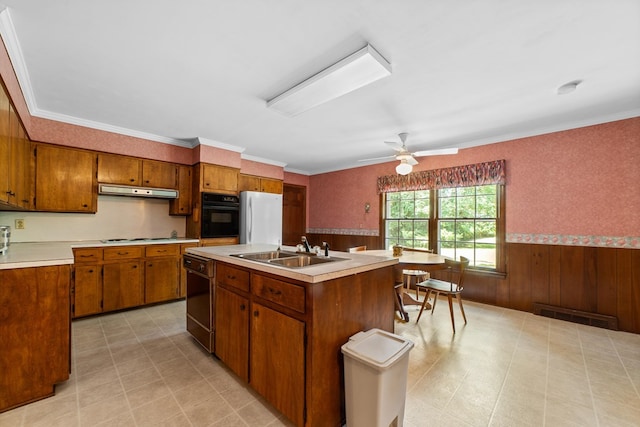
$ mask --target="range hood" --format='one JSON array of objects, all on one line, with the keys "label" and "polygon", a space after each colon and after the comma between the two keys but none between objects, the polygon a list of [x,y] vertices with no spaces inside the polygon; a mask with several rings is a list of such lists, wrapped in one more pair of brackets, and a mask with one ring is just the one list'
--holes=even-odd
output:
[{"label": "range hood", "polygon": [[140,197],[153,198],[176,199],[179,195],[178,191],[173,189],[151,188],[106,184],[99,184],[99,194],[106,195]]}]

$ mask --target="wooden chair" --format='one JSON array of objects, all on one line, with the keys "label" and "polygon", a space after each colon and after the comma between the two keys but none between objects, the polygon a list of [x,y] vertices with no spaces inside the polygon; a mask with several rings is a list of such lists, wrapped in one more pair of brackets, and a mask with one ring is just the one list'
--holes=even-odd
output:
[{"label": "wooden chair", "polygon": [[[419,289],[416,283],[422,282],[430,278],[430,274],[426,271],[414,269],[403,269],[403,282],[406,290],[409,291],[412,285],[415,287],[416,295],[416,300],[419,300]],[[433,250],[429,249],[421,248],[416,248],[403,246],[403,251],[408,251],[429,253],[433,253]]]},{"label": "wooden chair", "polygon": [[348,249],[348,252],[351,253],[362,251],[364,251],[368,248],[365,246],[356,246],[358,247],[353,247]]},{"label": "wooden chair", "polygon": [[[469,259],[461,256],[459,261],[445,259],[445,266],[448,276],[448,280],[430,279],[417,284],[418,287],[426,291],[426,295],[421,309],[417,319],[419,321],[423,310],[431,292],[435,295],[433,299],[431,313],[433,314],[436,305],[437,299],[439,295],[447,295],[453,330],[455,334],[455,322],[452,303],[453,296],[457,298],[465,324],[467,323],[461,296],[466,268],[468,267]],[[457,284],[455,279],[457,276]]]}]

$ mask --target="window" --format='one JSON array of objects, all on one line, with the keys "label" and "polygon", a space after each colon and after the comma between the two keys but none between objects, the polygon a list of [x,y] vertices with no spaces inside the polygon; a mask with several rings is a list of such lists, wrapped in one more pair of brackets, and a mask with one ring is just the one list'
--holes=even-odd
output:
[{"label": "window", "polygon": [[470,260],[470,265],[477,267],[496,268],[497,262],[496,250],[497,224],[497,185],[451,188],[437,190],[438,197],[437,246],[439,254],[455,259],[464,256]]},{"label": "window", "polygon": [[429,241],[430,209],[431,191],[410,191],[386,193],[385,247],[388,248],[396,244],[410,247],[421,248],[429,248]]},{"label": "window", "polygon": [[432,249],[442,255],[455,259],[463,256],[469,258],[472,267],[496,270],[499,265],[498,241],[503,228],[499,213],[501,185],[485,185],[427,190],[388,192],[383,194],[385,206],[384,213],[385,247],[389,248],[395,244],[411,247]]}]

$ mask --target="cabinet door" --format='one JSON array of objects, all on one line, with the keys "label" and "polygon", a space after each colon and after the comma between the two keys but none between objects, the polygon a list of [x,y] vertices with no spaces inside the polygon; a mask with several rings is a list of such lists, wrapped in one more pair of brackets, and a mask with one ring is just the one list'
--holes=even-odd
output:
[{"label": "cabinet door", "polygon": [[260,178],[256,176],[250,175],[240,174],[238,178],[238,192],[247,191],[260,191]]},{"label": "cabinet door", "polygon": [[202,177],[201,186],[201,190],[206,191],[220,191],[236,193],[238,188],[238,169],[208,164],[201,164],[202,168],[201,173]]},{"label": "cabinet door", "polygon": [[177,188],[177,169],[175,164],[161,161],[143,160],[142,165],[142,185],[146,187],[168,188],[173,189]]},{"label": "cabinet door", "polygon": [[96,264],[94,265],[79,265],[75,266],[74,299],[74,304],[73,317],[79,317],[99,313],[102,311],[102,283],[101,266]]},{"label": "cabinet door", "polygon": [[36,156],[36,209],[43,211],[78,212],[97,212],[96,154],[91,152],[57,147],[45,144],[38,144]]},{"label": "cabinet door", "polygon": [[141,261],[132,261],[108,264],[103,265],[103,311],[109,311],[142,305],[144,301],[143,278]]},{"label": "cabinet door", "polygon": [[218,286],[216,290],[215,307],[215,354],[221,360],[244,381],[249,381],[249,304],[247,298]]},{"label": "cabinet door", "polygon": [[295,424],[300,426],[304,424],[303,416],[305,404],[305,347],[304,343],[305,331],[304,323],[295,319],[256,303],[252,303],[252,307],[250,340],[251,352],[250,362],[251,384],[254,389]]},{"label": "cabinet door", "polygon": [[192,204],[192,182],[191,173],[192,169],[190,166],[178,165],[178,175],[177,177],[178,181],[177,186],[179,193],[179,198],[170,200],[170,215],[190,215],[192,212],[191,202]]},{"label": "cabinet door", "polygon": [[137,158],[125,156],[105,154],[98,154],[98,182],[103,183],[127,185],[141,185],[141,160]]},{"label": "cabinet door", "polygon": [[18,119],[17,115],[11,107],[10,121],[12,138],[11,139],[11,166],[9,178],[12,189],[12,197],[9,202],[24,209],[31,209],[33,196],[32,191],[33,176],[32,161],[32,148],[24,130]]},{"label": "cabinet door", "polygon": [[283,194],[283,181],[274,179],[265,178],[261,178],[261,186],[259,191],[263,192],[279,194]]},{"label": "cabinet door", "polygon": [[0,90],[0,202],[8,202],[11,191],[9,180],[9,169],[11,168],[10,149],[11,140],[10,133],[9,115],[10,103],[8,97],[4,91],[5,90]]},{"label": "cabinet door", "polygon": [[171,300],[175,299],[179,297],[179,275],[180,261],[174,257],[169,258],[148,259],[145,264],[145,298],[144,300],[146,304]]}]

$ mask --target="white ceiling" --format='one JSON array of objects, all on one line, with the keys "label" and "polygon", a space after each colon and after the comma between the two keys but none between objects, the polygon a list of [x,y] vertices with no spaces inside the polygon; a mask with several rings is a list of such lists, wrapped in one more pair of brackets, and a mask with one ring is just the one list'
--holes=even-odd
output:
[{"label": "white ceiling", "polygon": [[[1,28],[32,115],[179,144],[181,139],[200,138],[208,143],[244,148],[243,155],[282,162],[286,170],[312,174],[364,165],[356,160],[393,154],[383,141],[399,141],[398,132],[409,132],[408,147],[413,151],[447,147],[467,147],[632,117],[640,116],[640,0],[443,1],[439,0],[372,1],[368,0],[246,0],[240,1],[196,0],[174,1],[0,0],[7,7]],[[392,75],[290,119],[266,107],[266,101],[369,43],[392,64]],[[557,87],[572,80],[583,80],[574,93],[557,96]]]}]

